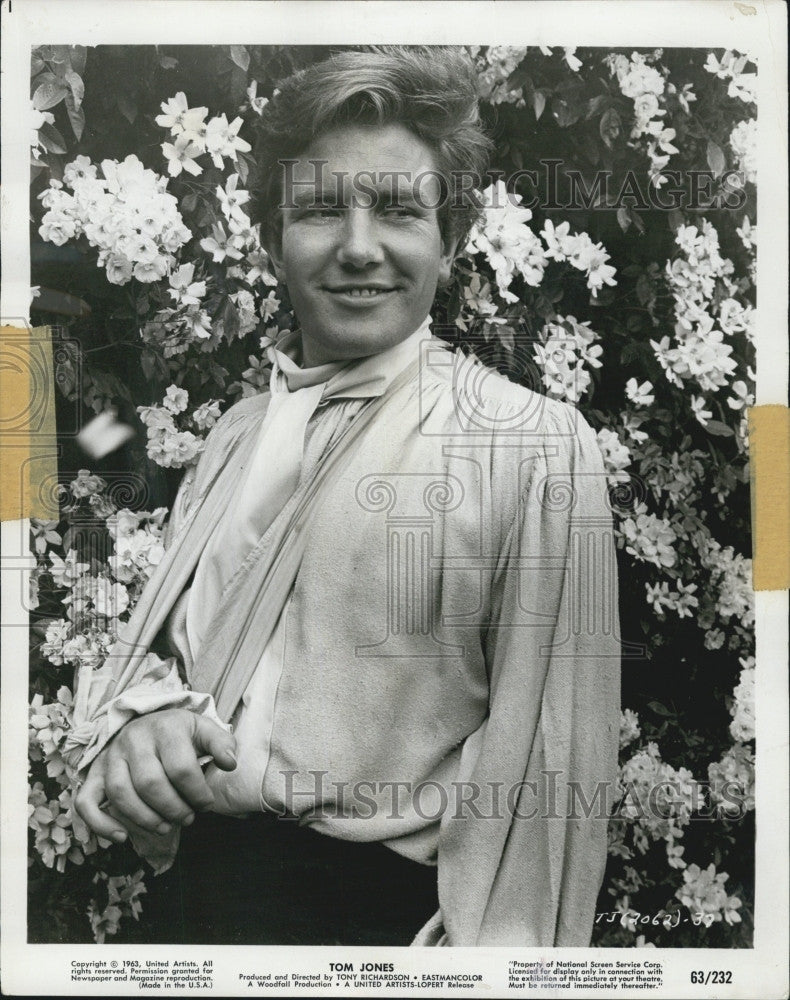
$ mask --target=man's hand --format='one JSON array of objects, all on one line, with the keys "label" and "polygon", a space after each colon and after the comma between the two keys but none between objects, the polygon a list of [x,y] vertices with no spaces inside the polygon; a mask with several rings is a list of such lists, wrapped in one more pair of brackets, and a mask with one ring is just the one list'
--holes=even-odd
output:
[{"label": "man's hand", "polygon": [[[160,834],[168,833],[174,824],[187,825],[194,819],[194,811],[208,809],[214,800],[198,761],[198,757],[211,754],[218,768],[231,772],[236,766],[234,737],[209,720],[184,709],[168,709],[142,716],[127,723],[93,762],[84,783],[75,796],[74,805],[81,818],[97,835],[120,842],[126,839],[127,831],[137,827]],[[100,807],[108,801],[111,814]]]}]

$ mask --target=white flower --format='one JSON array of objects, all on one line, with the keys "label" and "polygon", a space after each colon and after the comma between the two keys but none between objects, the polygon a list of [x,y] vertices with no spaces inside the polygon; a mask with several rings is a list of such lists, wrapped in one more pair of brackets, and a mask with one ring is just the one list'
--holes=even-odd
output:
[{"label": "white flower", "polygon": [[753,752],[741,743],[735,743],[722,757],[720,761],[711,763],[708,768],[711,798],[718,807],[720,814],[736,819],[755,808],[755,760]]},{"label": "white flower", "polygon": [[518,298],[508,289],[514,277],[518,272],[528,285],[536,286],[540,284],[546,264],[544,252],[538,239],[526,223],[532,218],[531,210],[520,206],[521,196],[515,193],[509,194],[503,181],[498,181],[495,185],[491,185],[482,192],[481,198],[484,209],[482,220],[476,224],[471,233],[465,249],[469,254],[483,253],[494,271],[500,296],[508,302],[515,302]]},{"label": "white flower", "polygon": [[241,206],[247,203],[250,198],[250,192],[238,188],[239,176],[236,172],[227,177],[225,188],[217,185],[216,192],[223,213],[228,220],[234,218],[243,223],[249,223],[249,217],[241,210]]},{"label": "white flower", "polygon": [[250,107],[254,112],[260,116],[266,106],[269,102],[267,98],[257,96],[257,90],[258,80],[253,80],[247,89],[246,93],[249,101]]},{"label": "white flower", "polygon": [[621,524],[619,533],[626,550],[630,554],[638,561],[648,562],[660,568],[672,568],[678,559],[674,547],[677,538],[674,529],[668,520],[647,513],[646,505],[641,503],[636,508],[634,517],[625,518]]},{"label": "white flower", "polygon": [[206,150],[211,156],[215,167],[222,169],[224,156],[236,161],[238,152],[250,152],[251,145],[237,135],[244,120],[239,116],[228,124],[227,117],[223,114],[217,117],[210,119],[206,126],[205,137]]},{"label": "white flower", "polygon": [[189,109],[184,91],[178,92],[174,97],[161,104],[162,114],[155,118],[156,124],[164,128],[169,128],[172,135],[178,135],[184,133],[200,134],[208,109],[204,107]]},{"label": "white flower", "polygon": [[735,156],[739,170],[743,172],[747,181],[756,184],[757,174],[757,119],[749,119],[737,123],[730,133],[729,142]]},{"label": "white flower", "polygon": [[188,395],[187,391],[173,384],[166,389],[165,397],[163,400],[163,406],[173,414],[177,414],[185,411],[188,405]]},{"label": "white flower", "polygon": [[692,617],[692,610],[700,605],[695,593],[697,584],[684,584],[677,580],[677,590],[671,590],[668,581],[662,581],[656,584],[646,583],[647,601],[661,618],[665,609],[674,610],[680,618]]},{"label": "white flower", "polygon": [[735,896],[728,897],[724,885],[729,876],[725,873],[716,873],[716,866],[712,863],[703,871],[695,864],[689,865],[683,872],[684,884],[674,894],[693,914],[701,913],[711,922],[720,922],[723,918],[729,924],[740,922],[741,918],[737,911],[742,902]]},{"label": "white flower", "polygon": [[105,266],[108,281],[112,284],[120,285],[127,284],[132,277],[134,268],[132,262],[125,256],[121,253],[112,253],[108,255]]},{"label": "white flower", "polygon": [[241,260],[243,255],[244,240],[235,234],[230,236],[226,234],[222,223],[215,223],[212,227],[212,236],[201,239],[200,244],[204,251],[212,254],[213,262],[223,262],[227,256],[235,260]]},{"label": "white flower", "polygon": [[690,401],[691,410],[694,416],[700,424],[704,427],[713,416],[712,411],[705,409],[706,402],[704,398],[692,395]]},{"label": "white flower", "polygon": [[640,407],[645,406],[650,406],[654,403],[655,399],[653,392],[653,385],[649,380],[639,384],[637,379],[632,377],[627,382],[625,388],[626,395],[631,402],[636,406]]},{"label": "white flower", "polygon": [[219,402],[214,399],[200,405],[192,414],[192,420],[199,430],[209,430],[216,422],[220,416]]},{"label": "white flower", "polygon": [[178,305],[186,306],[191,305],[199,305],[201,299],[206,293],[206,281],[193,282],[195,267],[194,263],[187,263],[180,266],[169,277],[169,293]]},{"label": "white flower", "polygon": [[641,735],[641,730],[637,713],[627,708],[621,712],[620,733],[619,742],[621,750],[631,743]]},{"label": "white flower", "polygon": [[203,151],[200,146],[193,141],[188,134],[182,133],[176,137],[174,143],[162,143],[161,147],[163,154],[168,161],[168,173],[172,176],[178,176],[184,170],[196,177],[202,173],[202,167],[194,161]]},{"label": "white flower", "polygon": [[755,678],[754,657],[749,657],[740,661],[742,665],[739,681],[733,693],[733,703],[730,710],[733,720],[730,725],[730,731],[734,739],[740,742],[747,742],[755,738]]},{"label": "white flower", "polygon": [[88,157],[80,155],[64,167],[63,176],[63,183],[73,189],[78,182],[86,180],[95,180],[98,174],[97,167],[91,163]]},{"label": "white flower", "polygon": [[731,409],[736,410],[741,410],[754,405],[754,396],[749,390],[745,382],[740,380],[733,382],[731,387],[733,395],[727,398],[726,402]]},{"label": "white flower", "polygon": [[576,404],[586,392],[591,384],[591,376],[586,366],[597,368],[602,366],[599,359],[602,349],[597,342],[599,338],[586,322],[581,324],[572,316],[557,316],[555,321],[546,324],[539,334],[541,342],[533,346],[533,356],[542,372],[542,381],[549,396]]},{"label": "white flower", "polygon": [[596,437],[604,462],[611,483],[626,481],[630,478],[623,470],[632,463],[632,457],[628,448],[619,438],[617,433],[607,428],[603,428],[597,432]]}]

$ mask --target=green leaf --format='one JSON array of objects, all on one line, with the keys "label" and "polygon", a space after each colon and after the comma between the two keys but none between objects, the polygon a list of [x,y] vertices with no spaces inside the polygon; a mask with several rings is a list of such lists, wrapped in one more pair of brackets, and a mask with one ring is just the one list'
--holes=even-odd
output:
[{"label": "green leaf", "polygon": [[587,109],[584,118],[589,119],[593,117],[603,109],[609,99],[608,95],[599,95],[587,101]]},{"label": "green leaf", "polygon": [[81,75],[84,71],[87,57],[87,50],[86,46],[80,45],[69,45],[70,59],[70,64],[73,71]]},{"label": "green leaf", "polygon": [[245,46],[239,45],[230,45],[230,55],[232,60],[239,68],[245,72],[248,70],[250,61],[250,56]]},{"label": "green leaf", "polygon": [[131,125],[137,118],[137,107],[130,97],[126,93],[122,93],[117,96],[116,102],[118,108]]},{"label": "green leaf", "polygon": [[542,115],[546,105],[546,96],[540,91],[536,90],[533,95],[533,107],[536,119],[539,120]]},{"label": "green leaf", "polygon": [[70,93],[66,95],[65,104],[72,129],[76,139],[80,140],[84,131],[85,123],[85,114],[81,107],[76,106],[74,96]]},{"label": "green leaf", "polygon": [[236,168],[239,175],[239,179],[242,186],[246,186],[250,168],[250,161],[243,153],[239,153],[236,162]]},{"label": "green leaf", "polygon": [[623,232],[627,231],[631,223],[630,213],[627,207],[622,206],[617,209],[617,220]]},{"label": "green leaf", "polygon": [[74,100],[76,108],[79,109],[83,100],[85,90],[84,83],[80,75],[72,70],[65,73],[65,79],[71,90]]},{"label": "green leaf", "polygon": [[159,55],[159,63],[162,68],[166,70],[171,70],[177,68],[178,64],[178,60],[174,57],[163,55]]},{"label": "green leaf", "polygon": [[726,166],[726,158],[721,148],[710,139],[707,144],[707,161],[710,168],[716,177],[724,173]]},{"label": "green leaf", "polygon": [[704,428],[712,435],[724,437],[730,437],[734,436],[734,430],[722,422],[715,420],[708,420]]},{"label": "green leaf", "polygon": [[619,137],[621,130],[621,120],[619,115],[613,108],[609,108],[602,116],[599,125],[599,131],[602,139],[608,148],[612,148],[615,140]]},{"label": "green leaf", "polygon": [[167,363],[158,352],[146,347],[141,354],[141,367],[146,378],[151,381],[163,382],[169,377],[169,369]]},{"label": "green leaf", "polygon": [[578,121],[581,115],[581,109],[569,100],[560,96],[555,96],[552,101],[552,113],[558,125],[562,128],[566,128]]},{"label": "green leaf", "polygon": [[33,95],[32,102],[35,109],[41,111],[45,111],[50,109],[60,103],[69,91],[68,87],[61,83],[47,81],[39,85]]},{"label": "green leaf", "polygon": [[181,200],[181,210],[187,212],[193,212],[197,205],[198,198],[197,193],[193,191],[186,194]]},{"label": "green leaf", "polygon": [[52,125],[48,123],[44,123],[39,131],[39,139],[48,152],[65,154],[67,150],[64,138],[58,130]]},{"label": "green leaf", "polygon": [[61,64],[70,63],[70,49],[68,45],[54,45],[52,49],[50,60],[53,64]]},{"label": "green leaf", "polygon": [[651,709],[656,714],[665,717],[672,715],[672,714],[664,705],[657,701],[651,701],[647,707]]},{"label": "green leaf", "polygon": [[668,212],[667,218],[668,224],[671,231],[676,232],[680,226],[684,224],[685,220],[683,213],[678,209],[673,209]]}]

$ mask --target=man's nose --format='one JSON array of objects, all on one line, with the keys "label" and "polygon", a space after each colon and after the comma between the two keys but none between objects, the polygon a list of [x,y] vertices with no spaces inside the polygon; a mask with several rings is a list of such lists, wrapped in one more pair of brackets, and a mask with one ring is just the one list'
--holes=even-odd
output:
[{"label": "man's nose", "polygon": [[357,206],[348,209],[345,215],[338,248],[338,260],[342,265],[358,269],[383,261],[384,256],[374,212],[370,209]]}]

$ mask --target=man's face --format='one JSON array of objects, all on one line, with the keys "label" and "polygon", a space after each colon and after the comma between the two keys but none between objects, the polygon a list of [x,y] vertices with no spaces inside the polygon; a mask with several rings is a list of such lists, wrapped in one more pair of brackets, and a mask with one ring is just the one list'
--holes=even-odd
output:
[{"label": "man's face", "polygon": [[[431,150],[402,124],[382,126],[344,126],[318,137],[293,165],[292,184],[286,200],[297,206],[282,209],[282,243],[269,249],[278,275],[286,284],[301,327],[305,366],[374,355],[404,340],[421,324],[431,307],[439,281],[448,279],[455,248],[443,245],[438,219],[439,184],[436,177],[425,172],[437,170]],[[322,169],[309,161],[326,161]],[[415,189],[414,180],[424,174]]]}]

